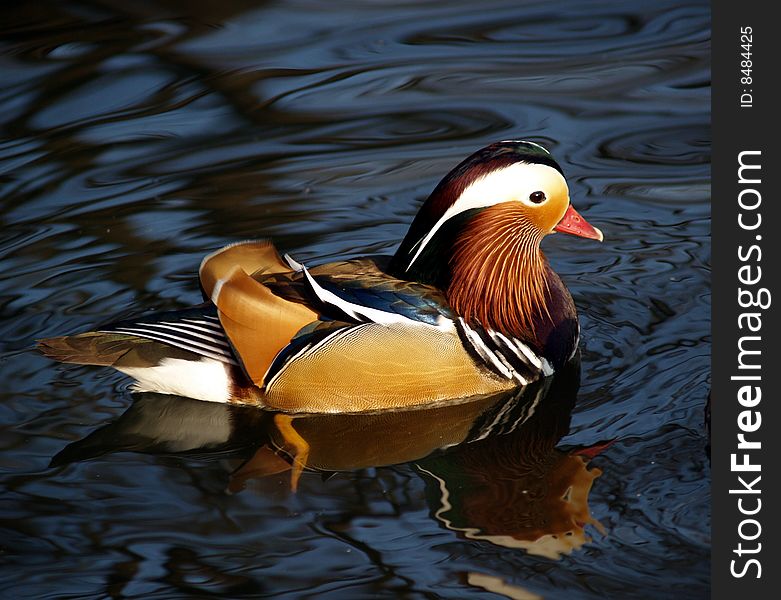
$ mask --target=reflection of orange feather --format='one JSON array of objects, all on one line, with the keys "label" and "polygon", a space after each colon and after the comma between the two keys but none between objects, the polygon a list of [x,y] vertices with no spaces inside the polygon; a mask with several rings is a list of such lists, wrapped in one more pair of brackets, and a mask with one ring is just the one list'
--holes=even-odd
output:
[{"label": "reflection of orange feather", "polygon": [[[308,467],[325,471],[348,471],[365,468],[405,463],[425,457],[438,449],[448,447],[461,443],[466,439],[479,416],[499,402],[507,399],[506,393],[477,398],[467,402],[420,409],[412,411],[387,411],[368,414],[346,415],[340,414],[297,417],[294,422],[296,431],[309,445]],[[284,442],[279,431],[271,429],[270,434],[278,447],[284,447]]]},{"label": "reflection of orange feather", "polygon": [[251,458],[231,474],[228,490],[232,493],[237,493],[243,490],[248,479],[257,479],[285,472],[291,469],[291,465],[270,448],[265,445],[259,448]]},{"label": "reflection of orange feather", "polygon": [[534,316],[548,315],[546,305],[548,286],[545,276],[545,260],[539,249],[541,234],[532,224],[524,206],[519,203],[503,203],[487,209],[473,219],[456,241],[455,250],[451,258],[452,278],[447,291],[448,300],[453,309],[468,322],[474,323],[524,339],[534,328]]}]

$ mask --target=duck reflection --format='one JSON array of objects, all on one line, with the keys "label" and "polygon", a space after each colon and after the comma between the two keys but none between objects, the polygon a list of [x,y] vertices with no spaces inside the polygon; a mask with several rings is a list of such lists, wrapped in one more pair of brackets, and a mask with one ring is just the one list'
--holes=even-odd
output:
[{"label": "duck reflection", "polygon": [[502,546],[525,549],[528,553],[556,559],[579,548],[590,539],[585,532],[585,525],[593,525],[604,535],[603,526],[589,514],[588,497],[594,480],[602,474],[601,470],[587,464],[605,445],[566,451],[555,447],[559,440],[568,433],[571,412],[579,385],[577,367],[539,385],[533,397],[506,405],[477,437],[454,452],[421,459],[416,465],[427,481],[427,493],[433,516],[446,527],[467,538],[486,540]]},{"label": "duck reflection", "polygon": [[562,450],[555,446],[569,430],[570,417],[579,385],[579,363],[574,360],[565,371],[517,391],[426,409],[350,415],[286,415],[245,407],[209,403],[156,394],[138,394],[129,409],[116,421],[67,446],[52,459],[52,466],[94,458],[111,452],[126,451],[233,459],[234,465],[227,488],[239,493],[250,480],[290,471],[291,488],[295,490],[302,472],[313,471],[326,475],[366,468],[411,463],[426,483],[426,493],[432,516],[444,526],[464,537],[520,549],[536,555],[557,558],[579,548],[589,540],[583,528],[590,524],[603,531],[601,525],[589,515],[588,496],[593,483],[602,471],[587,465],[599,447]]}]

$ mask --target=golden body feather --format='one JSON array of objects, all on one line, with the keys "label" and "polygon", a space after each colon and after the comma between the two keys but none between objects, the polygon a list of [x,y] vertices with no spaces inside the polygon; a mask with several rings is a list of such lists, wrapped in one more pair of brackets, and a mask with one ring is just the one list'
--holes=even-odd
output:
[{"label": "golden body feather", "polygon": [[[355,412],[404,407],[495,392],[513,387],[511,382],[499,378],[477,364],[464,347],[456,331],[415,323],[367,323],[350,326],[347,332],[290,361],[270,381],[266,376],[275,358],[301,330],[318,324],[319,314],[304,304],[275,295],[262,281],[273,275],[276,281],[288,274],[291,278],[297,273],[281,259],[270,242],[249,242],[226,247],[204,259],[200,271],[202,287],[217,308],[220,321],[248,377],[260,391],[259,401],[269,407],[288,412]],[[334,275],[355,276],[356,269],[370,277],[366,262],[343,262],[312,269],[313,276],[326,271]],[[375,270],[374,277],[389,277]]]}]

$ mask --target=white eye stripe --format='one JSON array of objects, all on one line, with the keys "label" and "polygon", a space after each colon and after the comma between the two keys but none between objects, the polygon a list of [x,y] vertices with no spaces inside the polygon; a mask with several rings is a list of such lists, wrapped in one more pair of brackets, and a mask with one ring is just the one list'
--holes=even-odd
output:
[{"label": "white eye stripe", "polygon": [[519,162],[491,172],[476,180],[465,189],[458,198],[445,212],[432,228],[412,249],[418,248],[406,268],[407,271],[420,255],[428,243],[447,221],[460,214],[472,209],[483,208],[510,201],[519,201],[528,206],[535,207],[541,205],[530,202],[529,197],[533,192],[544,190],[548,199],[557,189],[568,195],[568,189],[564,177],[554,168],[544,164]]}]

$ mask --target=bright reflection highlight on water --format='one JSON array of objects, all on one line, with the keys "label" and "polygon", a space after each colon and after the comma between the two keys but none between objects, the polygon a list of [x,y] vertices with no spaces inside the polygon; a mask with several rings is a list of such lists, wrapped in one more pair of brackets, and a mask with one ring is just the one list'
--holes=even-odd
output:
[{"label": "bright reflection highlight on water", "polygon": [[[262,4],[231,0],[190,5],[186,14],[178,3],[41,2],[7,6],[0,28],[0,371],[5,385],[0,393],[0,595],[10,597],[423,597],[614,598],[707,597],[709,585],[709,476],[702,413],[709,383],[709,4],[702,2],[329,3],[312,0]],[[497,397],[407,414],[302,417],[286,422],[269,413],[163,396],[129,394],[127,378],[97,368],[54,365],[31,350],[35,338],[72,333],[132,312],[181,308],[201,301],[195,272],[203,255],[231,241],[267,237],[306,263],[395,250],[421,201],[453,164],[493,140],[529,138],[550,148],[565,171],[575,206],[607,236],[601,246],[553,235],[542,247],[575,298],[582,328],[580,376],[564,375],[515,397]],[[292,467],[304,463],[296,493],[291,493]]]}]

